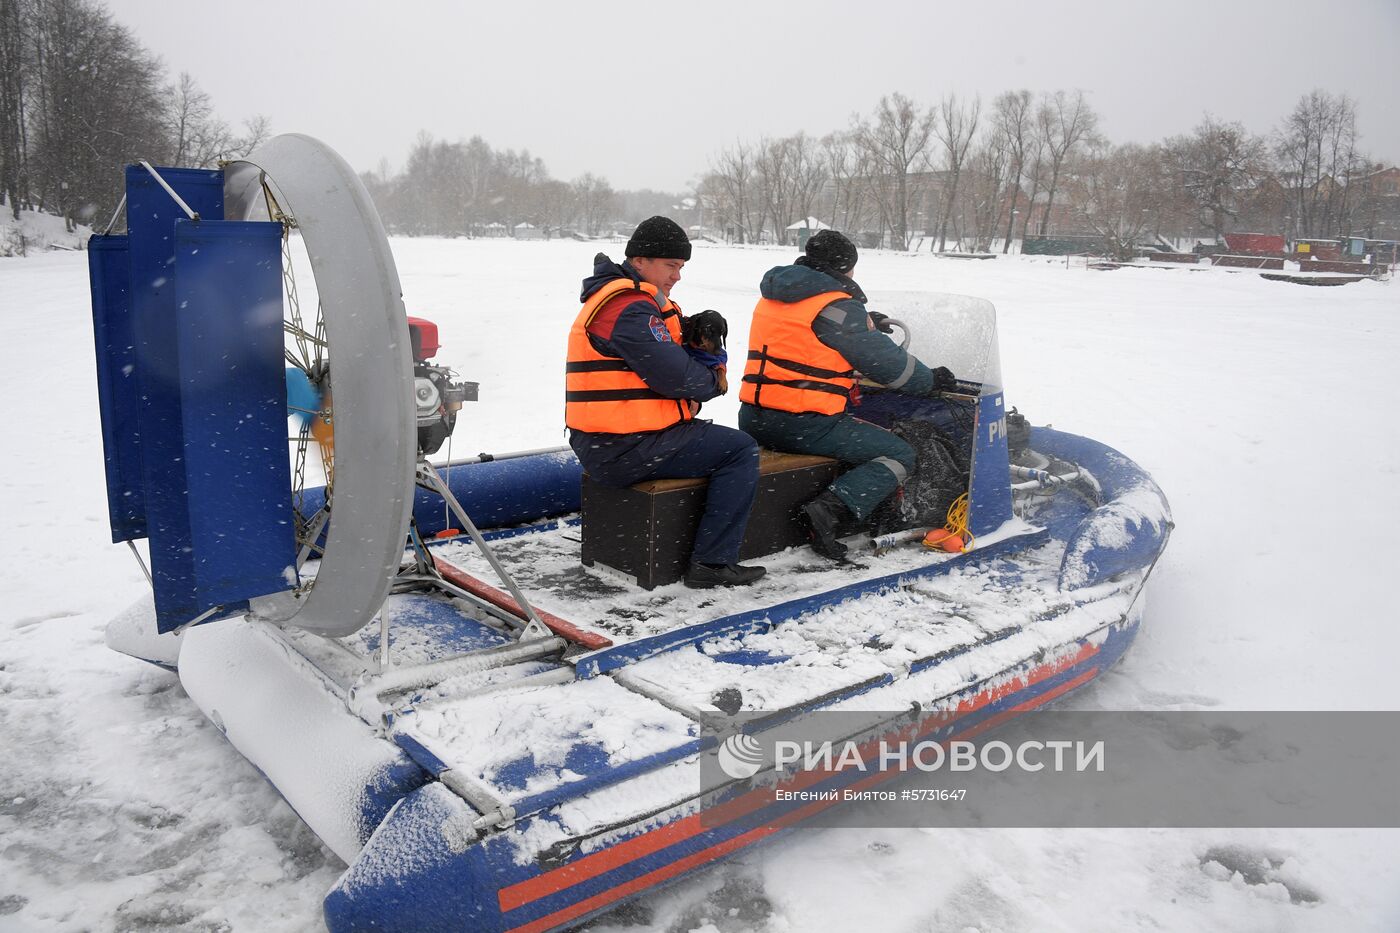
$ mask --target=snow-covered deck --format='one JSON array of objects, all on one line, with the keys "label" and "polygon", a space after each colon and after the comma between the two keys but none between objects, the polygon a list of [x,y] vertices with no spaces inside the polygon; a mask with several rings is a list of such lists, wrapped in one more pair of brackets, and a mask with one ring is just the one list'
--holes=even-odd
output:
[{"label": "snow-covered deck", "polygon": [[[1056,586],[1063,544],[1054,540],[999,557],[996,539],[969,555],[936,555],[914,546],[839,567],[801,548],[775,555],[764,583],[741,591],[692,591],[678,585],[648,592],[577,563],[577,528],[562,524],[498,543],[498,555],[538,606],[589,630],[660,647],[640,652],[615,668],[587,664],[610,649],[574,656],[570,663],[539,659],[470,673],[384,699],[399,744],[425,752],[498,801],[528,810],[551,806],[649,772],[685,773],[690,782],[704,724],[736,711],[776,720],[819,708],[894,710],[930,706],[1024,666],[1076,650],[1128,620],[1142,580],[1137,576],[1066,596]],[[465,651],[503,646],[508,640],[441,595],[398,594],[387,605],[394,663],[435,661]],[[380,633],[374,627],[337,642],[296,633],[286,636],[347,692],[358,679],[375,671]],[[490,580],[489,566],[471,544],[454,543],[434,549],[468,571]],[[710,630],[705,623],[750,617],[771,608],[775,623]],[[889,584],[844,601],[821,601],[820,595],[881,579]],[[1012,535],[1002,542],[1024,548],[1036,539]],[[666,635],[689,630],[695,637],[666,643]]]},{"label": "snow-covered deck", "polygon": [[[836,564],[801,546],[754,561],[768,567],[768,575],[752,586],[730,589],[691,590],[679,582],[648,591],[640,588],[626,576],[602,566],[586,567],[580,563],[579,527],[563,521],[540,531],[497,541],[492,548],[534,606],[618,645],[667,634],[743,612],[809,598],[841,588],[903,574],[939,573],[944,567],[975,559],[978,552],[1015,537],[1033,534],[1038,530],[1022,522],[1010,522],[1002,529],[977,541],[974,553],[958,555],[921,548],[916,539],[876,556],[865,537],[852,539],[853,549],[849,563]],[[485,558],[468,539],[457,539],[433,548],[435,555],[492,586],[500,586]]]}]

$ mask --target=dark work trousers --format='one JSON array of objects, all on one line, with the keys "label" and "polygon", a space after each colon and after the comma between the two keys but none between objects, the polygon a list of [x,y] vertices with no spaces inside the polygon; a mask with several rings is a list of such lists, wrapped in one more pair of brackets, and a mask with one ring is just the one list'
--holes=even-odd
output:
[{"label": "dark work trousers", "polygon": [[915,467],[916,456],[912,446],[892,432],[844,413],[837,415],[793,413],[745,404],[740,405],[739,426],[761,445],[775,450],[832,457],[851,467],[829,487],[859,520],[863,521],[909,477]]},{"label": "dark work trousers", "polygon": [[759,464],[758,445],[746,433],[705,421],[687,421],[658,432],[636,435],[609,435],[570,431],[570,443],[591,479],[608,486],[625,487],[646,480],[676,478],[709,478],[704,512],[695,536],[691,561],[712,564],[733,564],[739,561],[739,552],[755,496]]}]

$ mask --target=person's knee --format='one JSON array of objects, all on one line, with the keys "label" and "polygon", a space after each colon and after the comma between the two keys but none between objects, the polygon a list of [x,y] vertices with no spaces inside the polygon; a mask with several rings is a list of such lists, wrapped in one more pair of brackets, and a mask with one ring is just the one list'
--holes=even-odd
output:
[{"label": "person's knee", "polygon": [[902,464],[906,470],[911,473],[914,471],[917,460],[917,455],[915,449],[907,442],[901,438],[895,437],[898,442],[896,451],[891,456]]},{"label": "person's knee", "polygon": [[724,426],[712,425],[706,440],[716,450],[723,452],[719,463],[719,469],[757,470],[759,459],[759,446],[756,440],[745,432]]},{"label": "person's knee", "polygon": [[759,467],[760,449],[756,440],[748,434],[741,431],[733,431],[736,436],[732,439],[733,449],[732,460],[747,469],[751,469],[756,476]]},{"label": "person's knee", "polygon": [[891,435],[885,448],[871,462],[880,464],[893,474],[898,484],[903,485],[914,471],[916,464],[916,453],[912,446],[899,437]]}]

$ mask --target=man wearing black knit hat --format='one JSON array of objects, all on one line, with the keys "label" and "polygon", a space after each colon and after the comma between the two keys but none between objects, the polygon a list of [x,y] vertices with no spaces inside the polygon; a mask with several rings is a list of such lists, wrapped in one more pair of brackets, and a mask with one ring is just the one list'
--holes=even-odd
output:
[{"label": "man wearing black knit hat", "polygon": [[593,274],[584,280],[581,296],[583,306],[570,332],[566,370],[566,415],[571,447],[594,482],[620,487],[658,478],[709,478],[705,509],[694,542],[684,584],[699,588],[750,584],[764,575],[764,568],[737,563],[758,479],[757,443],[743,432],[695,419],[700,404],[728,391],[722,342],[723,322],[713,311],[696,316],[719,322],[718,336],[688,344],[683,331],[684,318],[669,297],[691,255],[691,244],[683,229],[671,219],[656,215],[640,223],[628,241],[622,265],[600,253],[595,257]]},{"label": "man wearing black knit hat", "polygon": [[823,271],[831,271],[848,277],[855,267],[858,260],[858,250],[852,241],[843,234],[834,230],[821,230],[808,239],[804,252],[804,258],[799,258],[798,263]]},{"label": "man wearing black knit hat", "polygon": [[846,414],[846,404],[857,375],[910,395],[927,396],[956,387],[956,378],[946,367],[930,368],[905,351],[878,328],[884,316],[866,311],[866,295],[851,277],[859,257],[855,244],[836,230],[822,230],[810,238],[803,254],[793,265],[775,267],[765,274],[750,331],[749,353],[741,392],[740,427],[767,448],[833,457],[850,468],[827,489],[803,507],[814,549],[831,559],[843,559],[846,548],[837,538],[842,527],[864,522],[907,479],[915,467],[915,450],[905,440],[889,431]]}]

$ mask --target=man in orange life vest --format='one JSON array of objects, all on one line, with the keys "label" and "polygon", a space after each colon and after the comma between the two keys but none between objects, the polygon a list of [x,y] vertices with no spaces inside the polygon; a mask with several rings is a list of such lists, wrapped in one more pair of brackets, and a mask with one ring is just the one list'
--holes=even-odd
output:
[{"label": "man in orange life vest", "polygon": [[741,391],[740,427],[767,448],[828,456],[853,466],[804,508],[814,549],[828,558],[842,560],[847,550],[837,537],[841,526],[863,521],[908,478],[915,466],[915,453],[911,445],[894,433],[844,413],[857,372],[875,382],[910,395],[925,396],[955,387],[956,379],[946,367],[930,369],[877,329],[884,316],[866,311],[864,292],[851,277],[858,257],[856,246],[840,232],[824,229],[813,236],[795,265],[774,267],[764,276],[751,327],[748,358]]},{"label": "man in orange life vest", "polygon": [[594,273],[583,281],[581,310],[570,331],[566,372],[566,421],[570,431],[570,445],[593,481],[620,487],[655,478],[709,478],[707,500],[684,579],[686,586],[701,588],[750,584],[764,575],[764,567],[739,565],[738,557],[758,479],[758,448],[752,438],[740,431],[695,419],[700,403],[727,392],[724,358],[684,344],[680,310],[669,298],[692,247],[683,229],[669,218],[655,216],[640,224],[626,245],[626,261],[620,266],[601,253],[595,259]]}]

